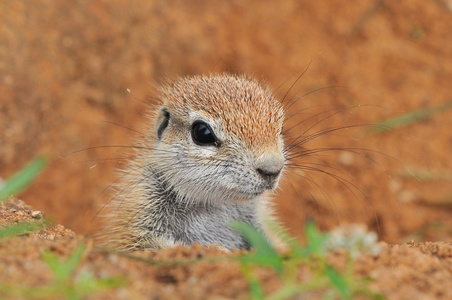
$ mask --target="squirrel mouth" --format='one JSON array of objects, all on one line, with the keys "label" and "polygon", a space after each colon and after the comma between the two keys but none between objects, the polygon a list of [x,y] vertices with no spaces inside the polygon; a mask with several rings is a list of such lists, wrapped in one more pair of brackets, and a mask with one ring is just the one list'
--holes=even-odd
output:
[{"label": "squirrel mouth", "polygon": [[240,189],[234,190],[238,193],[243,196],[244,196],[245,199],[253,199],[262,195],[265,193],[270,191],[274,189],[273,188],[275,184],[274,184],[270,186],[268,185],[263,185],[256,187],[253,189]]},{"label": "squirrel mouth", "polygon": [[270,180],[266,182],[265,185],[266,190],[270,191],[274,189],[277,185],[277,180]]}]

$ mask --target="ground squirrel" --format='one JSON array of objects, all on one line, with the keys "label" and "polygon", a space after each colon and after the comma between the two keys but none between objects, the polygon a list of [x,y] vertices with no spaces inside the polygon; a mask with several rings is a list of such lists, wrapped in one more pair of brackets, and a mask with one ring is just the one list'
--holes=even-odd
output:
[{"label": "ground squirrel", "polygon": [[121,176],[121,181],[117,187],[117,194],[108,206],[107,223],[104,234],[110,246],[122,251],[150,249],[154,250],[180,244],[188,245],[192,243],[219,244],[229,249],[250,248],[246,240],[228,225],[234,220],[246,222],[265,232],[263,219],[271,215],[269,197],[277,185],[285,165],[284,147],[282,132],[284,112],[281,104],[270,90],[247,76],[222,75],[185,77],[160,88],[161,103],[151,116],[151,124],[135,147],[135,155]]}]

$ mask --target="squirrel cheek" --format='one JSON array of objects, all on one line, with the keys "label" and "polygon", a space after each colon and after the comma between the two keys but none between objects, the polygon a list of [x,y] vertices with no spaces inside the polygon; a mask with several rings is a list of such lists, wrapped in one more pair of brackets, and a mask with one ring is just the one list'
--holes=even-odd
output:
[{"label": "squirrel cheek", "polygon": [[218,150],[217,148],[213,147],[208,147],[190,146],[188,150],[188,157],[194,160],[207,159],[210,161],[215,159],[219,155]]}]

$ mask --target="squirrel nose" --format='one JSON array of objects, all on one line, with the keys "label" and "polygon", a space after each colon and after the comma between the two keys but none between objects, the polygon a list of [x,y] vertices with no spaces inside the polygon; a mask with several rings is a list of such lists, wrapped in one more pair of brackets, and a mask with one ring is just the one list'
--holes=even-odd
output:
[{"label": "squirrel nose", "polygon": [[266,182],[269,189],[272,189],[276,183],[276,180],[281,172],[284,166],[284,158],[280,155],[276,155],[265,155],[261,156],[258,160],[258,164],[257,171]]}]

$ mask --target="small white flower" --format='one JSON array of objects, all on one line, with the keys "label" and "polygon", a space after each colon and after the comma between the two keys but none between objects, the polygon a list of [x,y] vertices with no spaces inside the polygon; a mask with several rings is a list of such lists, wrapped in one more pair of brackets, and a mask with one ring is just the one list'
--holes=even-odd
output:
[{"label": "small white flower", "polygon": [[325,242],[325,249],[331,251],[337,250],[342,248],[347,250],[353,258],[357,257],[360,253],[369,253],[373,255],[378,255],[380,251],[380,248],[378,244],[378,238],[376,232],[369,232],[366,226],[361,224],[346,224],[338,227],[334,229],[327,235],[327,239]]}]

